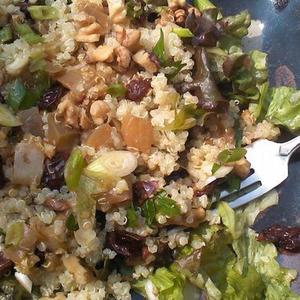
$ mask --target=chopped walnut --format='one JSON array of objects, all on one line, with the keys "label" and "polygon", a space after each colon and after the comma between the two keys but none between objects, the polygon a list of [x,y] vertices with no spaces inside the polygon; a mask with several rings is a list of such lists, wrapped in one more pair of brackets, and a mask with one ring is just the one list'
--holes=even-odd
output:
[{"label": "chopped walnut", "polygon": [[131,54],[129,50],[123,46],[120,46],[115,49],[116,58],[118,65],[122,69],[126,70],[129,66],[131,61]]},{"label": "chopped walnut", "polygon": [[88,61],[89,63],[100,62],[112,62],[113,60],[113,48],[109,46],[105,45],[102,45],[96,48],[97,47],[93,44],[88,44],[87,47],[87,55]]},{"label": "chopped walnut", "polygon": [[80,112],[80,108],[71,101],[68,97],[68,95],[67,94],[64,98],[63,96],[61,103],[58,105],[57,110],[57,116],[59,117],[63,117],[64,120],[66,124],[72,126],[70,127],[78,128],[79,126],[79,120]]},{"label": "chopped walnut", "polygon": [[101,35],[100,30],[101,32],[101,26],[97,23],[95,22],[85,27],[80,28],[77,35],[76,34],[75,40],[79,42],[85,42],[90,43],[99,41]]},{"label": "chopped walnut", "polygon": [[82,129],[86,130],[92,128],[93,126],[93,124],[87,115],[86,110],[82,108],[80,111],[79,121],[79,125]]},{"label": "chopped walnut", "polygon": [[89,271],[81,265],[78,257],[69,255],[71,256],[66,256],[62,258],[62,260],[63,264],[68,271],[70,273],[73,275],[76,282],[76,283],[81,284],[83,285],[88,283],[90,281],[91,277],[91,275]]},{"label": "chopped walnut", "polygon": [[125,3],[125,1],[123,0],[109,0],[107,1],[109,12],[109,16],[113,24],[124,24],[128,22],[128,20],[126,16],[127,14]]},{"label": "chopped walnut", "polygon": [[152,73],[153,73],[157,72],[159,68],[158,67],[157,63],[152,59],[149,53],[144,50],[140,50],[133,56],[133,60],[139,65],[144,68],[147,72]]},{"label": "chopped walnut", "polygon": [[175,19],[175,23],[181,26],[182,26],[186,23],[185,22],[187,15],[187,11],[183,9],[177,9],[176,11],[175,9],[174,15]]},{"label": "chopped walnut", "polygon": [[139,41],[140,41],[141,34],[139,30],[135,29],[129,29],[125,30],[125,28],[119,25],[115,25],[115,29],[116,37],[117,41],[123,46],[127,48],[132,52],[136,52],[140,47]]},{"label": "chopped walnut", "polygon": [[100,100],[98,101],[93,102],[90,108],[90,114],[93,120],[96,125],[100,125],[104,123],[104,122],[107,118],[107,115],[110,110],[109,106],[103,101]]}]

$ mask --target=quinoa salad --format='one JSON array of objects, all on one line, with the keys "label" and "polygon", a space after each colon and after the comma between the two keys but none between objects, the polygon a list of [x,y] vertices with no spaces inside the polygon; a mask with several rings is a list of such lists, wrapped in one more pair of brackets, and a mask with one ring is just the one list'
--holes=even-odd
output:
[{"label": "quinoa salad", "polygon": [[0,299],[83,300],[130,299],[137,294],[148,300],[173,300],[190,299],[201,294],[207,300],[234,299],[300,299],[289,287],[296,274],[295,270],[282,268],[277,261],[277,250],[274,244],[261,240],[251,226],[259,212],[278,202],[278,195],[274,190],[261,199],[235,211],[226,202],[220,201],[220,190],[237,191],[241,180],[249,175],[251,167],[245,156],[246,146],[259,139],[277,140],[281,127],[296,133],[300,128],[300,92],[291,86],[271,87],[268,82],[267,54],[257,50],[243,51],[242,41],[251,26],[251,18],[247,10],[233,16],[226,16],[208,0],[196,0],[193,4],[177,0],[0,0]]}]

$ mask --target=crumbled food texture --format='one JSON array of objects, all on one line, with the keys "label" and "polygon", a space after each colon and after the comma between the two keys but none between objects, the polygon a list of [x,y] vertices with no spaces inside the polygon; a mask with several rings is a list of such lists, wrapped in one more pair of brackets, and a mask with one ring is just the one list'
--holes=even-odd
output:
[{"label": "crumbled food texture", "polygon": [[87,269],[86,269],[81,265],[78,257],[72,256],[66,256],[62,258],[62,261],[65,267],[68,271],[70,273],[74,276],[76,283],[82,285],[87,284],[90,280],[90,275]]},{"label": "crumbled food texture", "polygon": [[135,54],[133,55],[133,59],[140,67],[144,68],[147,72],[152,73],[154,73],[158,71],[159,67],[156,61],[151,57],[150,53],[149,53],[144,50],[140,50]]},{"label": "crumbled food texture", "polygon": [[117,41],[123,46],[130,50],[132,52],[136,52],[140,47],[139,41],[141,36],[141,34],[139,30],[137,29],[126,29],[122,26],[119,25],[115,25],[114,29]]},{"label": "crumbled food texture", "polygon": [[87,46],[87,53],[88,61],[89,63],[100,62],[107,62],[109,63],[113,61],[113,59],[114,49],[111,47],[106,45],[102,45],[97,47],[93,44],[89,43]]},{"label": "crumbled food texture", "polygon": [[123,46],[119,46],[114,50],[115,56],[116,54],[116,59],[117,63],[121,70],[125,71],[129,66],[131,61],[131,54],[129,50],[125,47]]},{"label": "crumbled food texture", "polygon": [[124,0],[109,0],[107,1],[108,5],[109,15],[110,19],[113,24],[126,24],[128,20],[126,16],[127,14]]},{"label": "crumbled food texture", "polygon": [[96,125],[100,125],[104,123],[104,122],[107,118],[107,114],[109,113],[110,109],[110,107],[103,101],[99,100],[94,102],[93,102],[91,106],[90,107],[90,114],[93,120],[93,121]]},{"label": "crumbled food texture", "polygon": [[242,140],[243,144],[249,145],[250,144],[254,141],[260,139],[265,139],[274,140],[278,137],[280,133],[280,129],[269,122],[265,120],[257,124],[255,123],[255,119],[248,109],[242,112],[241,116],[243,131],[243,138]]}]

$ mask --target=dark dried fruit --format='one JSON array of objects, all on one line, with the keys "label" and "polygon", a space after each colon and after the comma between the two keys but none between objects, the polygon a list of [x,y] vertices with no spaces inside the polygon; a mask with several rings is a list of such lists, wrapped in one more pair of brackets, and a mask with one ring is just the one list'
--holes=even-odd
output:
[{"label": "dark dried fruit", "polygon": [[56,85],[49,88],[49,89],[45,91],[39,103],[38,102],[38,107],[43,110],[51,111],[56,108],[56,106],[63,95],[64,91],[63,87],[59,85]]},{"label": "dark dried fruit", "polygon": [[166,182],[166,184],[168,184],[172,181],[176,181],[176,180],[184,178],[188,176],[190,174],[185,170],[187,169],[181,168],[177,169],[179,170],[174,171],[169,175],[164,177],[164,178]]},{"label": "dark dried fruit", "polygon": [[52,198],[50,199],[46,199],[44,203],[45,206],[57,212],[63,212],[69,209],[69,205],[66,201],[53,199]]},{"label": "dark dried fruit", "polygon": [[106,247],[107,247],[113,250],[118,254],[126,258],[137,258],[142,256],[142,250],[144,246],[145,242],[145,238],[135,234],[124,231],[113,231],[115,232],[111,232],[107,233],[106,240]]},{"label": "dark dried fruit", "polygon": [[67,158],[62,153],[58,153],[51,159],[46,159],[44,165],[44,171],[42,179],[42,185],[51,189],[58,189],[62,187],[65,183],[64,176],[64,170]]},{"label": "dark dried fruit", "polygon": [[135,78],[137,79],[133,79],[126,85],[127,91],[126,98],[136,102],[140,102],[147,94],[151,87],[150,81],[149,79],[139,78]]},{"label": "dark dried fruit", "polygon": [[260,232],[257,238],[258,241],[264,241],[273,243],[277,248],[293,252],[300,252],[300,227],[289,227],[281,225],[274,225]]},{"label": "dark dried fruit", "polygon": [[6,180],[4,173],[3,166],[3,160],[1,156],[0,157],[0,188],[3,188],[5,186]]},{"label": "dark dried fruit", "polygon": [[133,196],[134,202],[141,206],[142,205],[143,205],[146,200],[152,196],[157,189],[158,187],[158,182],[156,181],[138,181],[133,184]]},{"label": "dark dried fruit", "polygon": [[6,258],[3,252],[1,250],[0,253],[0,277],[4,275],[13,268],[14,265],[12,261]]},{"label": "dark dried fruit", "polygon": [[159,267],[168,266],[173,262],[173,253],[171,249],[169,248],[168,244],[164,243],[159,243],[157,252],[155,254],[155,259],[154,263],[155,267]]}]

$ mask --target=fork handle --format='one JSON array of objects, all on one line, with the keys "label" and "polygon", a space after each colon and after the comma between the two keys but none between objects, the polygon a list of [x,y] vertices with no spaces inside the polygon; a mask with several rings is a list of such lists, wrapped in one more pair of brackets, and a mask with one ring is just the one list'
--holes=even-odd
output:
[{"label": "fork handle", "polygon": [[281,144],[280,148],[279,149],[279,154],[282,156],[289,156],[296,150],[300,147],[300,136],[298,136],[293,139],[287,142]]}]

